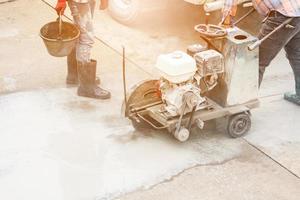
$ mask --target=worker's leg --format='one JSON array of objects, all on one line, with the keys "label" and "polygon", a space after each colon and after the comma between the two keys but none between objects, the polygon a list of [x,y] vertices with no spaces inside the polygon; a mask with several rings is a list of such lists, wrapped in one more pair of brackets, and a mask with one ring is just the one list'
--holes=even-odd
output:
[{"label": "worker's leg", "polygon": [[67,81],[66,79],[67,84],[76,85],[78,84],[78,78],[77,61],[86,62],[90,61],[90,53],[94,42],[93,35],[93,31],[90,7],[88,3],[84,3],[80,4],[70,0],[68,2],[74,21],[74,22],[80,29],[81,34],[78,43],[76,47],[67,58],[68,72],[67,77]]},{"label": "worker's leg", "polygon": [[93,24],[92,19],[92,11],[89,3],[77,3],[71,0],[69,1],[68,1],[74,21],[75,24],[79,27],[80,31],[80,35],[78,43],[76,47],[76,57],[77,61],[84,62],[89,62],[90,60],[91,49],[92,49],[94,42]]},{"label": "worker's leg", "polygon": [[78,71],[79,82],[79,86],[77,92],[79,96],[91,97],[92,98],[106,99],[110,97],[110,93],[107,91],[97,86],[96,81],[96,64],[98,63],[90,58],[91,54],[91,50],[93,46],[94,42],[94,38],[92,17],[93,15],[95,2],[94,0],[90,0],[89,3],[77,3],[71,0],[69,0],[69,6],[71,10],[74,21],[81,31],[78,43],[76,47],[76,56]]},{"label": "worker's leg", "polygon": [[[292,22],[292,23],[295,27],[295,29],[287,28],[284,27],[276,32],[268,38],[260,45],[259,52],[259,85],[260,85],[266,68],[271,62],[279,52],[294,36],[300,28],[299,24]],[[275,17],[268,17],[262,25],[259,36],[260,40],[262,38],[272,31],[281,24],[288,18],[284,16],[279,14]]]},{"label": "worker's leg", "polygon": [[[77,86],[79,82],[78,77],[78,69],[76,57],[76,48],[74,48],[71,53],[67,56],[67,74],[66,83],[70,86]],[[99,77],[96,77],[96,84],[99,85],[100,85],[101,81]]]},{"label": "worker's leg", "polygon": [[[295,81],[295,89],[296,93],[286,93],[284,97],[285,97],[285,99],[297,104],[300,105],[300,30],[288,43],[285,47],[286,54],[294,73]],[[298,23],[300,24],[300,18],[295,18],[295,21],[299,21]]]}]

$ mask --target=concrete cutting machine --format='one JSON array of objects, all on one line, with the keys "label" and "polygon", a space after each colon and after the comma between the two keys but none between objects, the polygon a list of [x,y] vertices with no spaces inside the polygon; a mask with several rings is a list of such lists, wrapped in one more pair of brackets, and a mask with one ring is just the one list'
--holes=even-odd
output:
[{"label": "concrete cutting machine", "polygon": [[203,129],[207,121],[222,118],[227,118],[227,133],[234,138],[242,136],[250,130],[251,125],[250,110],[259,106],[258,95],[258,50],[254,49],[251,52],[247,47],[258,41],[257,38],[242,30],[236,27],[225,29],[224,27],[208,24],[200,24],[194,27],[203,40],[202,43],[192,45],[187,48],[187,52],[177,51],[159,56],[155,67],[161,78],[150,80],[146,80],[137,85],[127,94],[125,102],[126,107],[125,114],[132,122],[133,126],[137,129],[147,126],[150,126],[155,129],[165,129],[174,135],[175,138],[182,142],[186,141],[189,137],[192,127],[196,126]]}]

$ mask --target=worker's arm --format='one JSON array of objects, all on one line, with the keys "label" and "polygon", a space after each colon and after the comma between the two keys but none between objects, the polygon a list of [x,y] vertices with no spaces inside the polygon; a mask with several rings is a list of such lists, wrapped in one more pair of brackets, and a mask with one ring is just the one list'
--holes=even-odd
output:
[{"label": "worker's arm", "polygon": [[224,2],[224,6],[222,11],[223,13],[223,15],[221,23],[224,25],[230,25],[232,24],[232,20],[235,15],[236,15],[237,9],[238,0],[225,0]]},{"label": "worker's arm", "polygon": [[55,9],[58,15],[60,14],[63,15],[66,8],[66,0],[57,0],[57,3]]},{"label": "worker's arm", "polygon": [[100,0],[100,10],[105,10],[108,6],[108,0]]}]

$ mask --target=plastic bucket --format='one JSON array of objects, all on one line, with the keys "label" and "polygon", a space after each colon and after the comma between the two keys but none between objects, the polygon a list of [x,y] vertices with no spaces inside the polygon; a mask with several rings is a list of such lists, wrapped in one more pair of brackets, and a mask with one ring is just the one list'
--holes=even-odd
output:
[{"label": "plastic bucket", "polygon": [[[59,30],[60,21],[55,21],[53,22],[48,23],[41,28],[40,32],[40,36],[43,40],[46,47],[50,55],[57,57],[63,57],[69,55],[71,52],[75,47],[79,37],[80,33],[79,29],[73,24],[71,23],[65,22],[61,22],[61,30]],[[61,34],[58,33],[61,32]]]}]

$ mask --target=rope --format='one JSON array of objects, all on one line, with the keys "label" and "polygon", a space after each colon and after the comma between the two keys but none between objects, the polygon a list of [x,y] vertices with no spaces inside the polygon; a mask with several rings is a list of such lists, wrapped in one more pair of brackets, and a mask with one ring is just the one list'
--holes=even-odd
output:
[{"label": "rope", "polygon": [[13,2],[17,0],[4,0],[6,1],[1,1],[0,4],[3,4]]}]

